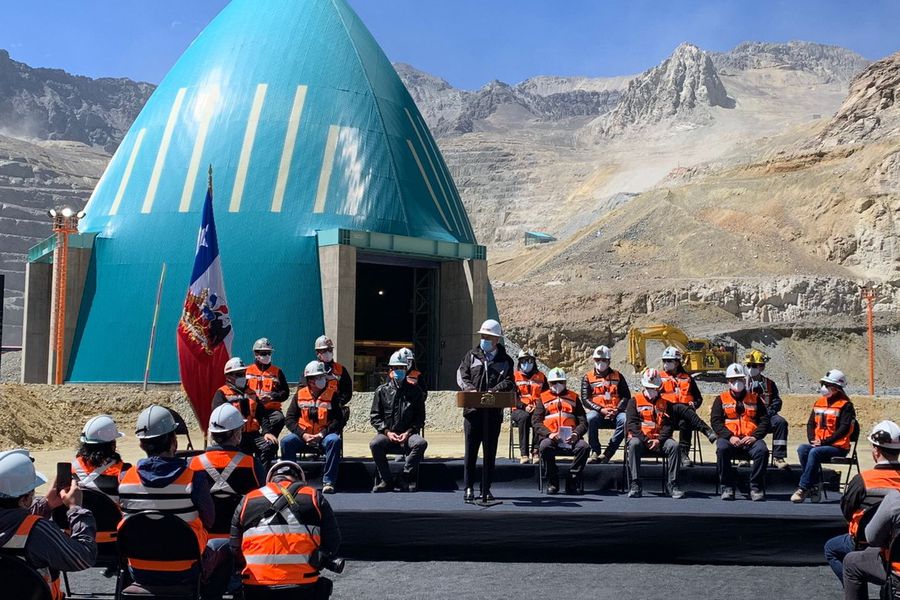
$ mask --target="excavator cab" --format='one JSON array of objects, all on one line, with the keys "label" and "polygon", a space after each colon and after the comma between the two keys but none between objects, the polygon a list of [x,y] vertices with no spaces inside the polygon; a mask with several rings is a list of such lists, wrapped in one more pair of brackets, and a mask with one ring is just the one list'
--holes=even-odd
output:
[{"label": "excavator cab", "polygon": [[672,324],[660,324],[639,328],[632,328],[628,334],[628,360],[637,373],[647,366],[646,347],[647,341],[658,341],[667,346],[675,346],[683,352],[682,365],[688,373],[707,373],[724,372],[728,365],[736,361],[737,351],[735,346],[700,338],[692,339],[682,330]]}]

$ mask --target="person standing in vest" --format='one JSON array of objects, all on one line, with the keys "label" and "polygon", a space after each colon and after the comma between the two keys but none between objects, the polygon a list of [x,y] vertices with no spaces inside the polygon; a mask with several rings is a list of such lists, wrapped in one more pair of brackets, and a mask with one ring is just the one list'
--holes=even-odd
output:
[{"label": "person standing in vest", "polygon": [[[534,353],[528,349],[521,349],[517,357],[517,367],[514,374],[517,394],[516,406],[511,410],[511,420],[515,425],[518,432],[518,439],[520,454],[520,464],[539,463],[539,455],[537,444],[532,442],[536,436],[532,423],[532,416],[541,394],[549,389],[546,377],[537,367]],[[529,457],[529,448],[531,453]]]},{"label": "person standing in vest", "polygon": [[[852,478],[841,497],[841,510],[848,523],[848,533],[834,537],[827,541],[824,547],[825,557],[836,576],[846,586],[844,575],[844,560],[847,555],[868,545],[866,537],[867,526],[884,498],[892,491],[900,491],[900,427],[892,421],[883,421],[875,425],[868,439],[872,446],[872,456],[874,468],[863,471]],[[867,598],[867,588],[862,586],[861,598]],[[858,596],[845,595],[849,598]]]},{"label": "person standing in vest", "polygon": [[[123,472],[119,485],[120,504],[123,512],[123,524],[132,515],[148,510],[175,515],[185,521],[193,532],[202,555],[200,570],[201,597],[205,600],[221,600],[230,579],[232,560],[227,541],[222,539],[209,539],[207,531],[215,523],[215,508],[210,492],[207,477],[204,473],[192,471],[185,460],[174,455],[177,449],[176,423],[170,411],[160,405],[152,405],[141,412],[137,420],[136,434],[147,457],[138,461],[135,466]],[[197,577],[196,566],[184,571],[171,571],[167,563],[155,564],[151,561],[143,561],[138,565],[129,563],[129,572],[138,585],[176,585],[194,581]]]},{"label": "person standing in vest", "polygon": [[[516,386],[513,373],[515,369],[512,359],[501,342],[502,332],[499,321],[491,319],[484,321],[476,334],[480,336],[479,345],[465,354],[457,370],[457,382],[461,391],[502,392],[515,392]],[[465,440],[464,499],[465,503],[475,503],[474,485],[479,447],[482,447],[484,472],[487,489],[481,490],[482,498],[488,502],[494,502],[494,497],[490,490],[494,471],[498,441],[503,419],[503,408],[468,408],[463,411]],[[487,415],[487,424],[485,429],[485,410]]]},{"label": "person standing in vest", "polygon": [[[80,446],[72,463],[72,476],[81,489],[90,489],[105,494],[118,504],[118,483],[121,472],[131,466],[124,464],[120,455],[116,450],[116,439],[126,436],[118,428],[111,416],[101,415],[89,419],[84,426],[80,440]],[[101,542],[112,541],[100,539]]]},{"label": "person standing in vest", "polygon": [[226,383],[215,393],[212,402],[212,410],[224,404],[229,404],[238,409],[246,420],[239,448],[245,453],[255,456],[265,468],[274,460],[278,447],[278,438],[269,431],[269,422],[266,416],[266,410],[263,403],[249,386],[247,378],[247,368],[241,358],[233,357],[227,361],[224,370]]},{"label": "person standing in vest", "polygon": [[269,432],[277,439],[284,427],[285,417],[282,410],[282,403],[290,397],[290,390],[285,375],[280,368],[272,364],[273,346],[267,338],[260,338],[253,344],[254,363],[247,368],[246,375],[248,388],[255,392],[256,396],[263,405]]},{"label": "person standing in vest", "polygon": [[[593,368],[583,376],[581,384],[581,398],[587,413],[588,439],[592,453],[588,462],[608,463],[624,439],[626,420],[625,408],[631,395],[626,379],[620,372],[610,367],[611,351],[606,345],[596,347],[592,355]],[[601,446],[598,433],[601,428],[614,430],[606,449],[601,456]]]},{"label": "person standing in vest", "polygon": [[856,417],[854,406],[844,391],[847,381],[844,373],[836,369],[831,369],[820,381],[820,389],[821,395],[812,408],[807,425],[807,435],[809,442],[798,447],[798,455],[802,472],[798,488],[791,497],[792,502],[801,503],[808,497],[814,502],[820,501],[821,495],[819,476],[822,462],[838,456],[843,457],[847,455],[851,445],[851,438]]},{"label": "person standing in vest", "polygon": [[747,374],[748,391],[757,395],[766,407],[769,420],[769,431],[772,435],[772,454],[775,467],[782,470],[789,470],[787,459],[788,421],[779,414],[783,405],[778,388],[774,381],[763,374],[769,357],[760,351],[754,349],[747,353],[744,361]]},{"label": "person standing in vest", "polygon": [[675,406],[661,397],[659,390],[662,384],[658,369],[648,368],[641,373],[641,393],[628,400],[626,408],[627,422],[627,465],[630,482],[628,498],[642,498],[642,481],[640,475],[641,459],[647,450],[667,457],[667,491],[674,500],[683,498],[684,494],[679,485],[680,460],[681,456],[678,443],[672,438],[674,430],[671,412]]},{"label": "person standing in vest", "polygon": [[716,397],[711,408],[711,424],[719,438],[716,445],[717,468],[722,491],[721,500],[734,500],[737,476],[731,458],[749,456],[752,463],[750,479],[750,500],[755,501],[765,500],[765,473],[769,456],[769,452],[764,440],[769,425],[766,406],[757,395],[747,390],[745,370],[739,363],[733,363],[726,369],[727,390]]},{"label": "person standing in vest", "polygon": [[230,533],[231,518],[242,497],[248,492],[258,488],[264,478],[264,473],[260,473],[261,465],[253,457],[240,451],[240,443],[245,420],[239,411],[230,404],[222,404],[213,411],[210,417],[208,428],[210,443],[203,454],[193,457],[189,466],[193,472],[205,474],[215,508],[215,521],[208,531],[210,538],[228,538]]},{"label": "person standing in vest", "polygon": [[547,377],[550,389],[542,393],[532,415],[533,426],[539,440],[539,454],[546,465],[547,473],[547,493],[552,496],[559,492],[559,479],[556,455],[562,449],[572,452],[574,457],[566,484],[566,494],[582,493],[582,476],[590,448],[583,438],[587,431],[587,420],[584,407],[576,393],[567,389],[566,373],[558,367],[550,370]]},{"label": "person standing in vest", "polygon": [[264,597],[316,600],[330,596],[334,584],[319,573],[329,560],[335,557],[341,542],[341,535],[332,508],[321,493],[306,485],[304,473],[297,463],[282,461],[273,465],[268,474],[266,485],[247,494],[233,517],[230,544],[243,580],[245,594],[249,599],[254,591],[271,592]]},{"label": "person standing in vest", "polygon": [[350,374],[346,367],[334,360],[334,344],[330,337],[322,335],[315,340],[315,349],[316,357],[324,366],[328,386],[335,395],[336,401],[344,413],[343,422],[347,422],[349,418],[349,404],[352,398],[353,390],[353,382]]},{"label": "person standing in vest", "polygon": [[[411,349],[404,347],[399,350],[400,357],[405,360],[407,364],[406,377],[407,383],[418,386],[423,395],[423,400],[427,400],[428,394],[428,387],[423,374],[417,367],[415,356]],[[389,378],[392,377],[392,370],[389,374]]]},{"label": "person standing in vest", "polygon": [[[379,386],[374,393],[370,413],[370,422],[377,433],[369,445],[380,479],[373,489],[374,493],[392,490],[417,492],[417,472],[428,443],[420,434],[425,423],[425,401],[419,385],[409,383],[407,372],[408,363],[398,351],[393,354],[389,361],[390,374],[389,381]],[[387,451],[402,452],[406,454],[404,467],[399,480],[394,485],[387,458]]]},{"label": "person standing in vest", "polygon": [[[59,573],[85,570],[93,566],[97,557],[96,522],[91,512],[80,507],[82,494],[74,480],[69,489],[57,491],[55,481],[46,497],[35,497],[35,489],[47,482],[46,477],[34,469],[33,460],[26,449],[18,449],[0,452],[0,552],[16,555],[40,573],[49,586],[52,600],[62,600],[64,596],[60,584]],[[66,505],[69,536],[50,520],[52,510]]]},{"label": "person standing in vest", "polygon": [[336,388],[330,385],[324,364],[316,359],[308,363],[304,369],[305,385],[299,387],[287,410],[286,423],[290,433],[281,440],[282,459],[296,460],[298,452],[314,450],[325,453],[325,464],[322,482],[322,493],[330,494],[335,492],[342,453],[342,432],[344,424],[344,412],[338,398]]},{"label": "person standing in vest", "polygon": [[[673,346],[666,347],[661,356],[661,360],[663,368],[660,372],[662,384],[660,393],[664,399],[673,404],[684,404],[696,411],[701,406],[703,399],[695,380],[684,368],[682,362],[683,356],[681,351]],[[693,432],[696,428],[686,419],[676,419],[674,424],[679,432],[679,443],[681,451],[681,465],[685,467],[693,467],[693,462],[690,456]],[[708,430],[709,426],[703,423],[703,427]]]},{"label": "person standing in vest", "polygon": [[900,562],[890,556],[890,549],[900,530],[900,491],[894,490],[888,492],[865,527],[865,538],[869,545],[862,549],[848,553],[843,560],[843,583],[845,599],[860,600],[868,600],[868,583],[882,587],[890,574],[893,580],[894,590],[900,585]]}]

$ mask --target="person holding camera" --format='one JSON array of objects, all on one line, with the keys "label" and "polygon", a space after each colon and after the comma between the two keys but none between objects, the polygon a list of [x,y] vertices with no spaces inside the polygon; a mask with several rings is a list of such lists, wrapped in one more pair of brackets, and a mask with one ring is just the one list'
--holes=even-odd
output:
[{"label": "person holding camera", "polygon": [[322,568],[339,573],[343,570],[343,560],[335,556],[341,542],[341,534],[332,509],[322,493],[306,485],[305,474],[300,466],[291,461],[281,461],[272,466],[266,477],[266,485],[247,494],[236,511],[232,521],[230,545],[243,580],[245,600],[289,598],[293,600],[329,598],[334,584],[331,580],[320,575]]}]

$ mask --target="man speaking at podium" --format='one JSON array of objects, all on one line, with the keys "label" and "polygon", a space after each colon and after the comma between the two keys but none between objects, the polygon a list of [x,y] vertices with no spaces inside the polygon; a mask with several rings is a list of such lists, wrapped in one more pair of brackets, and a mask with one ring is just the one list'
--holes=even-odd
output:
[{"label": "man speaking at podium", "polygon": [[[466,353],[457,371],[457,381],[461,391],[501,392],[514,392],[516,388],[514,378],[514,362],[500,342],[502,334],[500,324],[496,320],[487,319],[478,332],[481,338],[478,346]],[[490,491],[503,415],[503,408],[467,408],[463,410],[465,442],[465,465],[464,474],[465,486],[464,499],[466,503],[474,503],[474,483],[478,450],[482,446],[485,489],[481,490],[482,501],[493,502],[494,498]]]}]

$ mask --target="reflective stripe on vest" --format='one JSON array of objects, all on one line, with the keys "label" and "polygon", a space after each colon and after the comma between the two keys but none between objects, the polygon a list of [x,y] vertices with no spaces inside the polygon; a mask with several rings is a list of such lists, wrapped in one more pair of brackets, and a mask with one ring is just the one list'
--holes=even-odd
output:
[{"label": "reflective stripe on vest", "polygon": [[246,455],[238,451],[221,472],[212,464],[206,453],[197,457],[206,472],[214,482],[210,489],[210,493],[223,492],[233,495],[239,495],[233,488],[227,480],[237,468]]},{"label": "reflective stripe on vest", "polygon": [[849,525],[849,533],[855,540],[858,533],[861,520],[868,509],[879,505],[886,495],[892,491],[900,491],[900,464],[895,464],[889,469],[871,469],[860,473],[865,489],[865,495],[858,509],[853,513]]},{"label": "reflective stripe on vest", "polygon": [[617,371],[610,369],[606,376],[599,376],[594,368],[585,375],[590,386],[591,394],[590,402],[605,408],[617,409],[620,401],[618,390],[620,375]]},{"label": "reflective stripe on vest", "polygon": [[[254,433],[260,430],[260,425],[256,418],[256,408],[258,403],[258,399],[254,392],[247,394],[235,390],[226,384],[219,388],[226,401],[238,410],[246,420],[242,431]],[[245,413],[242,407],[242,400],[246,397],[248,410]]]},{"label": "reflective stripe on vest", "polygon": [[544,418],[543,423],[550,431],[554,433],[559,432],[561,427],[570,427],[574,429],[577,424],[575,412],[578,401],[577,395],[567,389],[562,396],[557,396],[551,391],[544,392],[541,396],[541,400],[547,413]]},{"label": "reflective stripe on vest", "polygon": [[667,402],[682,404],[691,404],[694,400],[690,390],[692,380],[690,375],[686,373],[680,373],[674,376],[660,371],[662,386],[660,389],[660,394]]},{"label": "reflective stripe on vest", "polygon": [[546,378],[538,369],[530,377],[517,369],[514,371],[514,378],[517,388],[519,399],[524,405],[529,405],[536,401],[542,393]]},{"label": "reflective stripe on vest", "polygon": [[[281,371],[279,368],[273,365],[268,365],[265,370],[261,370],[254,361],[246,370],[247,385],[259,395],[267,395],[274,391],[279,384]],[[281,409],[282,401],[274,400],[269,399],[264,402],[264,407],[269,410]]]},{"label": "reflective stripe on vest", "polygon": [[[296,394],[296,402],[299,412],[297,423],[300,429],[309,434],[315,435],[328,428],[334,392],[329,386],[320,394],[318,398],[314,398],[308,387],[300,387]],[[313,413],[316,415],[315,419],[311,418]]]},{"label": "reflective stripe on vest", "polygon": [[[747,392],[742,401],[735,398],[729,390],[720,395],[726,426],[734,435],[741,438],[752,435],[758,427],[758,405],[759,399],[757,395]],[[743,406],[743,411],[738,411],[738,404]]]},{"label": "reflective stripe on vest", "polygon": [[666,401],[660,396],[656,402],[650,401],[642,392],[635,397],[636,409],[641,419],[641,431],[647,439],[657,439],[659,436],[662,420],[665,414],[666,406]]},{"label": "reflective stripe on vest", "polygon": [[[816,402],[813,407],[813,411],[815,418],[815,437],[820,440],[825,439],[834,435],[840,418],[840,414],[844,407],[848,404],[848,400],[843,398],[829,403],[828,398],[822,396]],[[849,449],[851,444],[850,439],[851,432],[848,431],[846,435],[835,441],[832,445],[838,448]]]},{"label": "reflective stripe on vest", "polygon": [[[14,535],[9,538],[0,548],[7,551],[27,563],[28,562],[24,552],[28,538],[33,528],[41,517],[35,515],[27,514],[18,527]],[[47,584],[50,590],[52,600],[63,600],[64,596],[60,586],[59,577],[53,578],[49,568],[44,566],[40,568],[30,565],[40,574]]]},{"label": "reflective stripe on vest", "polygon": [[118,488],[118,477],[121,472],[121,464],[114,459],[110,459],[105,463],[99,467],[93,469],[84,461],[82,457],[78,457],[71,463],[73,475],[77,477],[79,487],[83,489],[90,489],[102,493],[118,503],[119,499],[117,493],[110,493],[111,490],[103,488],[100,484],[100,477],[107,477],[109,484],[109,488]]}]

